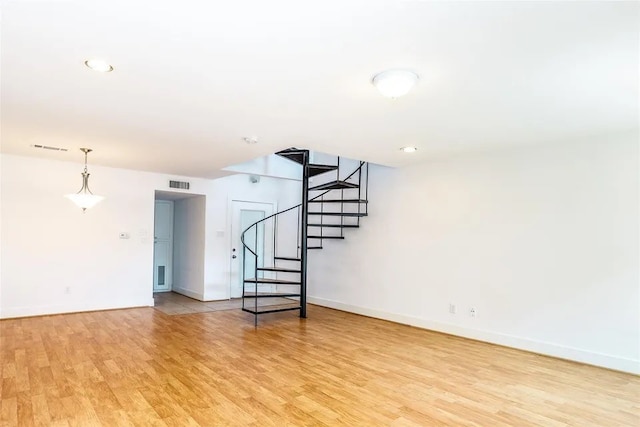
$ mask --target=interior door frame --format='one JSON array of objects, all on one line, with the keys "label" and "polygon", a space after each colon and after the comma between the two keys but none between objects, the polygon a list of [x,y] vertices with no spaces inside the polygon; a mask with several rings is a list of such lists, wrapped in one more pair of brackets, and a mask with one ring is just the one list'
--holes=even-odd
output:
[{"label": "interior door frame", "polygon": [[[239,204],[244,204],[247,209],[255,208],[255,210],[264,210],[265,205],[271,206],[271,213],[266,213],[265,218],[278,212],[277,202],[272,200],[247,200],[230,198],[228,205],[228,217],[229,221],[228,228],[229,232],[228,247],[229,271],[228,296],[231,300],[232,292],[232,288],[234,285],[234,262],[238,269],[237,274],[242,275],[242,269],[240,265],[241,258],[232,258],[233,254],[234,236],[235,231],[233,227],[235,207]],[[273,252],[273,240],[275,231],[274,227],[267,227],[265,223],[265,258],[268,259]],[[242,251],[242,244],[238,243],[237,252]]]}]

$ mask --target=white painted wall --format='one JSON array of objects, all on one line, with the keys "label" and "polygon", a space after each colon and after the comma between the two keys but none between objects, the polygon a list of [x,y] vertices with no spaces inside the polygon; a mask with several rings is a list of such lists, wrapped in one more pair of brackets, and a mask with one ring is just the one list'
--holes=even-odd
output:
[{"label": "white painted wall", "polygon": [[173,291],[189,296],[193,294],[198,295],[204,295],[205,246],[206,224],[206,196],[197,196],[174,200],[173,283]]},{"label": "white painted wall", "polygon": [[[257,183],[251,183],[247,175],[234,175],[209,182],[212,186],[211,193],[207,195],[207,224],[225,224],[225,228],[207,228],[206,259],[215,261],[206,263],[205,270],[205,289],[204,300],[228,299],[231,295],[229,286],[231,267],[231,200],[277,203],[278,211],[300,203],[301,186],[299,181],[264,177]],[[295,233],[296,223],[279,223],[279,232],[283,238]],[[222,231],[226,234],[224,238],[216,238],[218,231]]]},{"label": "white painted wall", "polygon": [[[365,218],[360,229],[347,231],[347,240],[324,242],[325,249],[310,255],[309,272],[311,302],[432,329],[640,374],[640,333],[638,167],[638,134],[594,140],[487,152],[437,160],[401,169],[371,167],[369,218]],[[449,313],[450,302],[458,307],[455,316]],[[469,308],[477,308],[477,318],[469,317]]]},{"label": "white painted wall", "polygon": [[[111,308],[152,305],[153,216],[154,204],[153,188],[158,179],[152,174],[106,168],[90,167],[90,183],[94,193],[108,197],[85,214],[62,195],[77,191],[81,185],[81,164],[2,155],[2,243],[2,263],[0,317],[10,317]],[[129,232],[131,238],[127,240],[118,239],[121,231]]]},{"label": "white painted wall", "polygon": [[[0,246],[3,267],[0,278],[0,318],[124,307],[152,305],[153,219],[155,190],[168,190],[168,179],[188,180],[192,184],[189,193],[206,195],[205,262],[201,299],[223,299],[229,296],[230,246],[228,204],[230,199],[276,201],[280,207],[299,202],[300,182],[264,178],[257,184],[250,183],[247,175],[236,175],[214,180],[198,179],[89,165],[91,189],[107,198],[84,214],[62,195],[78,190],[81,184],[82,164],[2,154],[1,159],[1,225],[3,234]],[[119,239],[118,234],[123,231],[130,233],[130,239]]]},{"label": "white painted wall", "polygon": [[261,157],[245,162],[224,168],[221,170],[240,173],[288,179],[301,180],[302,176],[302,169],[301,165],[297,163],[277,155],[272,154],[267,156]]}]

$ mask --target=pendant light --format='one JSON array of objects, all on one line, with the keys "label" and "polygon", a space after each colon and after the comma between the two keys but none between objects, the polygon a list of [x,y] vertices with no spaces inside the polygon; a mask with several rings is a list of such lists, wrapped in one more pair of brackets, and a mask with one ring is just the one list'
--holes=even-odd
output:
[{"label": "pendant light", "polygon": [[84,171],[81,175],[83,180],[82,187],[77,193],[64,196],[73,202],[85,212],[87,209],[92,207],[104,199],[104,197],[93,194],[89,189],[88,182],[90,174],[88,173],[87,166],[87,154],[92,151],[92,149],[86,148],[79,148],[84,153],[85,159]]}]

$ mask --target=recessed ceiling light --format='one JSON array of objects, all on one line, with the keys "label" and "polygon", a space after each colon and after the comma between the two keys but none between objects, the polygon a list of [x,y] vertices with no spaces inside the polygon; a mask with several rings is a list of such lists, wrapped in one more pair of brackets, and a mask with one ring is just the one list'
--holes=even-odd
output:
[{"label": "recessed ceiling light", "polygon": [[102,72],[110,72],[114,70],[113,66],[108,63],[104,60],[100,59],[90,59],[85,61],[85,65],[89,68],[95,71]]},{"label": "recessed ceiling light", "polygon": [[248,144],[257,144],[258,142],[258,138],[256,137],[243,137],[243,141],[244,141]]},{"label": "recessed ceiling light", "polygon": [[391,98],[397,98],[407,94],[417,83],[420,77],[415,73],[408,70],[396,69],[392,69],[381,72],[373,77],[372,82],[383,96]]},{"label": "recessed ceiling light", "polygon": [[403,152],[408,153],[412,153],[417,151],[417,147],[411,146],[405,146],[407,147],[402,147],[400,150]]}]

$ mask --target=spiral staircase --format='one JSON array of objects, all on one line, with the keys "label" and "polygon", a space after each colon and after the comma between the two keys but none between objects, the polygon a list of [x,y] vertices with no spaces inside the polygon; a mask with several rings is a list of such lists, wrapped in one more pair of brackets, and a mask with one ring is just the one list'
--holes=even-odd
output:
[{"label": "spiral staircase", "polygon": [[[310,163],[310,151],[305,149],[289,148],[275,154],[302,165],[302,203],[269,216],[249,226],[241,235],[242,247],[242,310],[254,315],[254,323],[257,327],[258,315],[287,311],[299,311],[301,318],[307,318],[307,264],[309,251],[323,249],[323,243],[328,240],[341,240],[345,238],[345,230],[359,227],[361,218],[368,215],[368,162],[342,163],[338,156],[334,164],[320,164]],[[267,228],[273,230],[271,242],[264,242],[264,232]],[[259,250],[259,245],[271,245],[268,251]],[[297,224],[294,232],[292,224]]]}]

